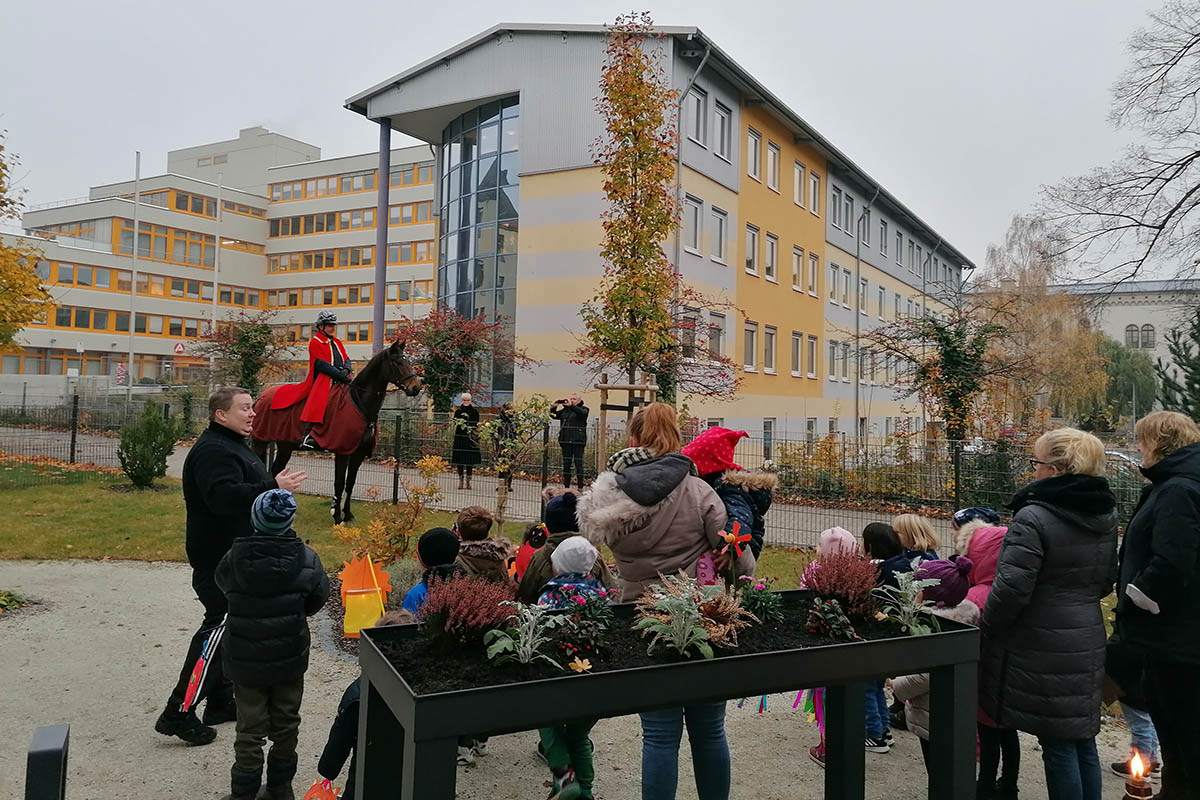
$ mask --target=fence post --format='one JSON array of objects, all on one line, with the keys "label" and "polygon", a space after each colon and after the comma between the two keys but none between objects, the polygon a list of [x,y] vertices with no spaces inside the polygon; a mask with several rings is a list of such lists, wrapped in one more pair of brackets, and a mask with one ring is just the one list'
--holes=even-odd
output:
[{"label": "fence post", "polygon": [[69,463],[76,463],[77,438],[79,411],[79,397],[77,393],[72,396],[71,423],[69,453]]},{"label": "fence post", "polygon": [[28,384],[27,382],[23,382],[22,388],[22,392],[21,413],[22,417],[26,414],[26,410],[27,390]]},{"label": "fence post", "polygon": [[64,800],[65,794],[70,727],[66,725],[37,727],[27,755],[27,763],[25,800]]},{"label": "fence post", "polygon": [[951,443],[952,453],[953,475],[953,498],[954,508],[951,510],[956,510],[962,507],[960,494],[961,476],[961,441],[955,441]]},{"label": "fence post", "polygon": [[543,430],[541,468],[541,487],[543,491],[540,496],[540,501],[539,520],[544,521],[545,502],[544,491],[548,484],[549,464],[549,454],[550,424],[546,423]]},{"label": "fence post", "polygon": [[166,401],[163,405],[163,419],[169,421],[171,417],[170,408],[170,403]]},{"label": "fence post", "polygon": [[399,496],[400,463],[401,451],[401,415],[399,412],[394,419],[393,444],[393,474],[392,501],[393,505],[398,504]]}]

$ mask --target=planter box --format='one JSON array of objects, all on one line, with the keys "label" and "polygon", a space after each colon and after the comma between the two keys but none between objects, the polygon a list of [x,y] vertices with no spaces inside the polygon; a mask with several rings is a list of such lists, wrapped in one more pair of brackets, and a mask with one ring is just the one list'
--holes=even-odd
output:
[{"label": "planter box", "polygon": [[[468,735],[495,735],[523,731],[580,718],[612,717],[656,709],[815,687],[826,686],[826,798],[860,800],[864,797],[865,753],[863,745],[866,682],[919,672],[931,672],[931,759],[939,765],[930,782],[931,800],[956,800],[974,795],[976,694],[979,631],[974,628],[942,620],[942,632],[926,636],[883,639],[657,665],[430,694],[415,694],[378,647],[378,643],[422,635],[415,625],[364,629],[359,642],[363,687],[360,709],[357,790],[363,800],[453,800],[455,793],[457,738]],[[632,607],[615,607],[627,619]]]}]

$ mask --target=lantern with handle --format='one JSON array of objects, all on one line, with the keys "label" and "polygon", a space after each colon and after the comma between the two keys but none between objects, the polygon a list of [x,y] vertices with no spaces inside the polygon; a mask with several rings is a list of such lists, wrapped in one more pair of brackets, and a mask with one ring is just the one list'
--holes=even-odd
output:
[{"label": "lantern with handle", "polygon": [[1146,776],[1146,765],[1140,754],[1136,750],[1130,762],[1130,774],[1126,781],[1125,792],[1124,796],[1125,800],[1139,800],[1152,798],[1153,792],[1150,780]]}]

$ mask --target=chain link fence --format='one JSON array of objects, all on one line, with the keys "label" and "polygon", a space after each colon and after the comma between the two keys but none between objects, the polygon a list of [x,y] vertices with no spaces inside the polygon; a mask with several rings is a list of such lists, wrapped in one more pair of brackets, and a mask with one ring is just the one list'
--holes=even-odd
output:
[{"label": "chain link fence", "polygon": [[[858,533],[869,522],[890,520],[895,514],[912,512],[945,519],[956,509],[977,504],[1002,510],[1015,491],[1031,478],[1031,442],[1005,438],[992,441],[949,442],[897,437],[881,442],[860,442],[840,435],[797,440],[754,436],[738,441],[734,460],[745,469],[771,469],[778,475],[779,485],[768,521],[769,544],[814,547],[822,530],[837,525]],[[126,402],[126,398],[74,398],[52,405],[0,406],[0,489],[57,482],[109,479],[119,470],[119,431],[148,407],[179,420],[193,437],[206,427],[205,410],[193,396],[161,394]],[[406,484],[421,482],[414,464],[423,456],[439,456],[450,463],[455,426],[447,416],[385,410],[380,418],[375,452],[361,467],[352,496],[360,500],[393,501],[403,496]],[[561,484],[563,468],[557,422],[550,423],[513,464],[505,518],[528,522],[541,517],[543,487]],[[502,476],[497,475],[494,455],[484,447],[467,489],[452,470],[437,480],[444,496],[432,505],[439,510],[453,511],[472,504],[494,509]],[[1115,444],[1109,450],[1109,480],[1117,496],[1122,519],[1129,518],[1143,486],[1135,456]],[[330,454],[296,454],[288,466],[308,472],[305,492],[333,497],[334,459]],[[584,457],[585,481],[593,478],[608,455],[625,446],[624,433],[613,429],[602,440],[593,421]],[[170,458],[168,475],[178,477],[190,443],[183,441]],[[949,543],[949,525],[939,524],[944,540]]]}]

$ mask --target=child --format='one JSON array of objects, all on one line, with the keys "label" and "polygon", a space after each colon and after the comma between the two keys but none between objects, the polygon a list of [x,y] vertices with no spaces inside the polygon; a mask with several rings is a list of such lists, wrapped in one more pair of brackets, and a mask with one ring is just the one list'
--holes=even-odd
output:
[{"label": "child", "polygon": [[938,559],[937,549],[940,545],[937,535],[929,521],[915,514],[902,514],[893,519],[892,526],[905,550],[905,554],[914,570],[923,562]]},{"label": "child", "polygon": [[462,541],[456,561],[470,575],[476,575],[494,583],[511,586],[512,580],[507,567],[507,560],[511,553],[511,544],[505,539],[488,538],[488,534],[493,524],[493,516],[485,509],[478,506],[470,506],[459,511],[455,529]]},{"label": "child", "polygon": [[[970,559],[962,555],[956,561],[940,560],[925,561],[916,571],[915,578],[919,580],[940,580],[939,584],[926,589],[917,597],[937,604],[932,612],[940,617],[978,626],[981,609],[966,598],[969,587],[968,573],[972,566]],[[908,726],[919,738],[927,773],[931,773],[929,742],[930,716],[929,673],[897,677],[891,685],[897,699],[905,701]]]},{"label": "child", "polygon": [[992,509],[981,507],[970,507],[956,511],[951,520],[953,550],[959,555],[966,555],[966,548],[974,531],[982,527],[997,526],[1000,521],[1000,515]]},{"label": "child", "polygon": [[727,514],[726,532],[731,532],[735,522],[740,524],[739,532],[750,534],[749,546],[735,567],[734,575],[753,575],[756,560],[760,555],[765,540],[765,516],[771,505],[773,492],[777,485],[777,478],[773,473],[745,471],[733,461],[736,443],[749,435],[744,431],[733,431],[724,427],[714,426],[706,429],[680,451],[695,463],[699,476],[713,488],[724,504]]},{"label": "child", "polygon": [[899,587],[895,577],[896,573],[912,572],[912,567],[896,532],[888,523],[869,523],[863,530],[863,551],[876,565],[879,572],[878,586]]},{"label": "child", "polygon": [[428,591],[428,583],[433,578],[446,579],[456,574],[465,574],[463,568],[454,563],[460,551],[460,541],[454,532],[446,528],[439,527],[428,530],[419,539],[417,549],[418,561],[425,570],[421,581],[407,592],[402,603],[402,608],[415,616],[425,601]]},{"label": "child", "polygon": [[256,800],[262,783],[264,761],[263,746],[269,735],[272,745],[266,760],[266,797],[270,800],[293,800],[292,782],[297,768],[297,746],[304,675],[309,661],[310,635],[306,618],[318,612],[329,596],[329,582],[318,555],[298,538],[291,527],[297,508],[292,492],[275,488],[258,496],[250,508],[254,535],[236,539],[215,570],[215,582],[227,597],[228,609],[222,652],[225,673],[233,681],[237,715],[234,764],[231,770],[231,792],[227,800]]},{"label": "child", "polygon": [[[357,741],[358,735],[361,676],[347,687],[339,703],[336,716],[318,763],[318,772],[321,778],[331,782],[335,781],[349,758],[349,769],[340,800],[354,800],[355,796]],[[409,612],[402,610],[387,611],[377,623],[377,627],[382,626],[414,623],[415,619]]]},{"label": "child", "polygon": [[[546,505],[544,516],[549,535],[542,547],[533,551],[518,586],[517,599],[524,603],[536,603],[543,589],[555,574],[552,562],[552,556],[558,546],[570,538],[578,535],[575,513],[578,493],[569,489],[554,489],[555,494]],[[607,590],[615,590],[617,586],[615,579],[602,559],[597,558],[589,574]]]},{"label": "child", "polygon": [[[591,799],[594,779],[593,748],[588,735],[597,719],[584,719],[540,729],[541,747],[552,774],[552,788],[547,800]],[[551,557],[555,577],[546,583],[537,604],[555,609],[567,608],[573,601],[573,597],[585,594],[606,596],[604,587],[590,574],[598,558],[598,550],[583,536],[571,536],[555,548]]]},{"label": "child", "polygon": [[520,582],[535,552],[545,545],[549,534],[546,524],[542,522],[537,522],[530,525],[525,532],[522,543],[516,555],[509,558],[509,573],[516,582]]}]

